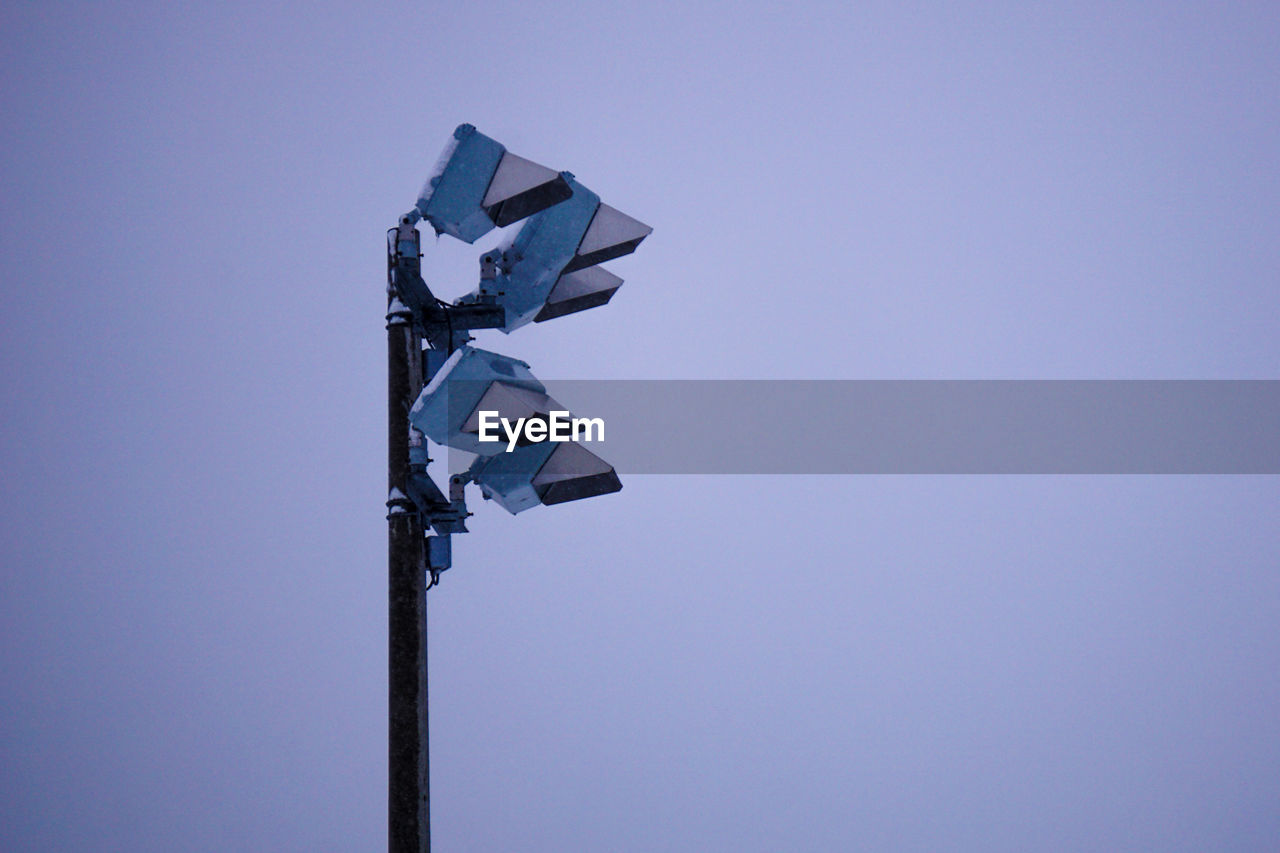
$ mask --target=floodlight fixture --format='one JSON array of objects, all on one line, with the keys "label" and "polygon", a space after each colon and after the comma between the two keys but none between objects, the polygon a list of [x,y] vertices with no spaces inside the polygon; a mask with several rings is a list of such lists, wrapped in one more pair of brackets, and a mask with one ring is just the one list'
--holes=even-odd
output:
[{"label": "floodlight fixture", "polygon": [[534,322],[541,322],[607,304],[624,280],[598,265],[573,272],[563,273],[558,277],[538,312],[534,317]]},{"label": "floodlight fixture", "polygon": [[495,227],[504,227],[570,198],[572,192],[564,177],[551,169],[511,153],[501,144],[478,131],[469,123],[457,128],[420,193],[414,210],[436,230],[471,244]]},{"label": "floodlight fixture", "polygon": [[409,412],[410,423],[437,444],[472,453],[487,455],[503,452],[507,442],[483,442],[479,440],[481,412],[491,412],[514,423],[519,418],[549,419],[551,412],[564,408],[545,393],[546,389],[533,375],[524,361],[463,345],[450,355],[421,392]]},{"label": "floodlight fixture", "polygon": [[[463,345],[446,360],[420,394],[408,413],[411,426],[438,444],[479,455],[467,476],[480,487],[483,494],[514,514],[539,504],[554,504],[619,491],[622,486],[613,467],[578,443],[578,432],[567,410],[550,396],[523,361]],[[517,425],[541,420],[540,438],[534,439]],[[564,438],[553,435],[557,424],[567,426]],[[599,440],[603,436],[583,430],[582,438]],[[504,433],[495,432],[499,423],[503,424]]]},{"label": "floodlight fixture", "polygon": [[551,505],[620,491],[622,484],[613,467],[580,444],[573,442],[542,442],[517,448],[513,451],[477,457],[469,472],[472,481],[479,486],[484,497],[493,500],[513,515],[540,504]]},{"label": "floodlight fixture", "polygon": [[498,328],[508,333],[531,322],[540,322],[606,304],[624,280],[596,265],[633,252],[653,228],[601,202],[599,196],[576,181],[571,173],[561,173],[572,191],[571,197],[529,218],[512,239],[481,257],[481,283],[476,290],[459,300],[460,304],[497,304],[505,310],[505,323]]}]

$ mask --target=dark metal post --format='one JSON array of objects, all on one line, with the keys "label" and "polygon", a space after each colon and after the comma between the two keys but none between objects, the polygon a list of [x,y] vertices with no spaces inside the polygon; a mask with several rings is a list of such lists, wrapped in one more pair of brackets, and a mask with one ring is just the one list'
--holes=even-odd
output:
[{"label": "dark metal post", "polygon": [[389,853],[426,853],[430,850],[426,591],[427,587],[423,521],[409,496],[409,430],[408,411],[422,383],[421,339],[408,312],[394,299],[387,318],[388,347],[389,577],[389,740],[388,843]]}]

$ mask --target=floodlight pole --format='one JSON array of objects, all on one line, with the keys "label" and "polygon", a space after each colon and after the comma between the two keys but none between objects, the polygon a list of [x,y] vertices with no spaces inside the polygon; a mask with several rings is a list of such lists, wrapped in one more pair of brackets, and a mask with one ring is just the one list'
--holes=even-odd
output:
[{"label": "floodlight pole", "polygon": [[[389,555],[388,572],[389,612],[388,845],[390,853],[430,853],[427,627],[427,591],[451,562],[450,535],[466,532],[465,475],[452,476],[447,497],[425,471],[430,462],[420,434],[412,431],[408,413],[427,379],[449,354],[470,340],[469,329],[496,327],[504,320],[501,309],[491,305],[448,306],[435,299],[420,274],[420,236],[408,214],[388,234],[388,489]],[[436,534],[426,538],[428,527]]]},{"label": "floodlight pole", "polygon": [[[493,484],[480,480],[490,463],[476,462],[467,471],[449,474],[447,494],[432,480],[425,433],[441,438],[432,428],[409,421],[419,396],[429,402],[442,382],[466,355],[458,352],[471,340],[470,330],[499,328],[505,331],[604,304],[623,281],[595,265],[633,251],[652,229],[608,206],[566,172],[557,172],[509,153],[500,143],[461,124],[414,205],[387,234],[388,429],[389,615],[389,739],[388,836],[390,853],[430,853],[427,643],[427,592],[452,562],[452,534],[466,532],[465,485],[477,481],[486,498],[494,496]],[[481,287],[449,304],[435,297],[422,276],[420,221],[435,231],[470,243],[491,230],[541,213],[557,205],[560,215],[521,230],[509,252],[488,252],[481,259]],[[538,502],[555,503],[616,491],[622,487],[611,466],[584,450],[601,467],[574,479],[571,489],[538,490]],[[551,287],[550,292],[499,283],[523,263],[522,272]],[[503,296],[525,294],[524,302],[503,303]],[[513,514],[530,505],[502,503]]]},{"label": "floodlight pole", "polygon": [[388,850],[392,853],[430,853],[427,628],[426,590],[428,585],[422,516],[409,496],[410,465],[408,412],[422,384],[421,338],[410,312],[390,293],[387,320],[388,358],[388,433],[389,611]]}]

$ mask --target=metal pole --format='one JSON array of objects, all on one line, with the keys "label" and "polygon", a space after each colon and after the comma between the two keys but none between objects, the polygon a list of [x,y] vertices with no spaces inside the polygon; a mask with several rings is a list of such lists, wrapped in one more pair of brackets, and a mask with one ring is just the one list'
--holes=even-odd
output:
[{"label": "metal pole", "polygon": [[397,311],[398,303],[394,301],[387,318],[388,345],[389,603],[389,705],[388,850],[392,853],[430,853],[426,577],[423,522],[414,504],[408,499],[409,453],[408,411],[422,382],[421,340],[407,311]]}]

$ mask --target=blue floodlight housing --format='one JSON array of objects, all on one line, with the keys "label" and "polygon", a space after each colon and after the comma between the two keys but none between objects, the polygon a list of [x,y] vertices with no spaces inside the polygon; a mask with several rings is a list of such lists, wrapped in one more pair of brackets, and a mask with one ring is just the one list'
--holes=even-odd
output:
[{"label": "blue floodlight housing", "polygon": [[481,488],[482,494],[513,514],[540,504],[551,505],[620,491],[623,486],[613,467],[578,443],[559,443],[543,442],[516,448],[513,452],[477,457],[470,470],[472,480]]},{"label": "blue floodlight housing", "polygon": [[546,389],[531,373],[527,364],[517,359],[463,345],[448,358],[421,392],[410,411],[410,424],[437,443],[471,453],[487,455],[503,452],[507,442],[479,442],[479,411],[494,411],[511,420],[533,417],[548,418],[551,411],[564,408],[545,393]]},{"label": "blue floodlight housing", "polygon": [[486,497],[491,498],[513,514],[538,504],[553,504],[619,491],[622,485],[612,467],[576,441],[531,441],[522,436],[512,447],[506,436],[500,441],[480,442],[480,412],[492,412],[514,424],[519,419],[551,420],[551,412],[565,412],[564,407],[546,394],[546,389],[530,372],[527,364],[517,359],[463,345],[442,364],[417,398],[409,413],[410,425],[436,443],[479,455],[469,473]]},{"label": "blue floodlight housing", "polygon": [[572,191],[572,197],[531,217],[508,243],[482,256],[482,278],[479,288],[461,299],[459,303],[494,303],[505,309],[505,324],[499,328],[508,333],[530,322],[540,322],[607,303],[623,280],[595,265],[631,253],[653,229],[600,201],[599,196],[574,180],[572,173],[561,173]]},{"label": "blue floodlight housing", "polygon": [[553,170],[510,153],[501,144],[479,132],[469,123],[458,127],[421,192],[415,210],[437,231],[471,243],[496,227],[503,227],[534,214],[569,198],[572,192],[564,178]]}]

